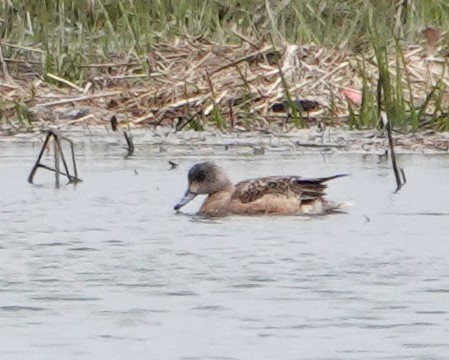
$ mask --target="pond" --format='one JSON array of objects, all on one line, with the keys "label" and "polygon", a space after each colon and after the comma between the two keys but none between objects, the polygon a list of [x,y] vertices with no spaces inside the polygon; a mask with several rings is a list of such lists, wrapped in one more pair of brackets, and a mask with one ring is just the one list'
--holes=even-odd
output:
[{"label": "pond", "polygon": [[[289,359],[438,359],[449,352],[449,194],[448,187],[449,155],[401,155],[399,160],[407,175],[407,185],[397,194],[393,194],[395,183],[389,160],[375,155],[271,152],[260,155],[221,151],[208,153],[193,150],[160,152],[142,147],[133,157],[125,160],[121,146],[99,147],[82,146],[78,150],[78,168],[84,183],[53,188],[53,176],[44,170],[38,170],[34,185],[27,184],[26,179],[39,150],[39,145],[0,144],[0,355],[2,359]],[[330,199],[353,203],[346,213],[314,217],[232,217],[210,219],[193,215],[203,200],[197,198],[177,215],[172,209],[186,189],[186,173],[193,163],[208,159],[224,167],[235,181],[264,175],[324,176],[350,172],[352,176],[331,181],[328,193]],[[180,165],[170,171],[169,159]]]}]

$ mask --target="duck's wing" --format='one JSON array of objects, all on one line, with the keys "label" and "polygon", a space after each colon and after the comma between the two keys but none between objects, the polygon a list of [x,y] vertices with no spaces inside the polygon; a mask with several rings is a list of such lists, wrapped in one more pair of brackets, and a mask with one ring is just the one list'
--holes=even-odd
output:
[{"label": "duck's wing", "polygon": [[334,175],[334,176],[318,178],[306,179],[296,176],[277,176],[267,177],[243,181],[235,185],[235,190],[232,199],[237,200],[244,204],[253,202],[269,194],[276,194],[288,197],[294,197],[300,200],[314,200],[323,197],[325,194],[325,190],[327,187],[326,182],[339,177],[347,176],[347,174]]}]

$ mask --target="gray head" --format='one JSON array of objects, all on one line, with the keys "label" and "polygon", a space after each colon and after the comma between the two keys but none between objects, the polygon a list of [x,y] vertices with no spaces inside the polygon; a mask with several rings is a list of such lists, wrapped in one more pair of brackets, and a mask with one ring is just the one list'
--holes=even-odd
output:
[{"label": "gray head", "polygon": [[183,198],[173,209],[178,210],[192,200],[199,194],[212,194],[221,191],[225,191],[233,187],[229,178],[223,169],[211,162],[196,163],[189,171],[188,176],[188,188]]}]

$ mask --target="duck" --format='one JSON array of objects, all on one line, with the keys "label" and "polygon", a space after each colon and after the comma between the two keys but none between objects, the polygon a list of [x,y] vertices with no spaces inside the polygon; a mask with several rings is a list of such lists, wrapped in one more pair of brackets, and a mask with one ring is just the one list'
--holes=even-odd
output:
[{"label": "duck", "polygon": [[299,176],[271,176],[245,180],[234,185],[224,169],[212,162],[207,161],[193,165],[188,172],[188,188],[183,197],[174,207],[175,212],[179,210],[199,195],[207,195],[200,209],[198,214],[210,216],[245,215],[316,215],[339,211],[341,206],[325,199],[325,191],[328,181],[349,175],[341,174],[326,177],[314,178],[303,178]]}]

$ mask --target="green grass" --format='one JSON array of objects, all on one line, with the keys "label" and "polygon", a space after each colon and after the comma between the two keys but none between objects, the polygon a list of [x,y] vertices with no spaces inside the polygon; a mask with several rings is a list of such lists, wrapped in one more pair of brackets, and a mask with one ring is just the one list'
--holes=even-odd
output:
[{"label": "green grass", "polygon": [[[416,43],[422,40],[421,29],[428,25],[436,25],[443,29],[449,29],[449,2],[445,0],[411,0],[411,6],[397,8],[391,0],[232,0],[225,1],[211,0],[7,0],[0,2],[0,33],[6,57],[15,57],[29,50],[9,47],[6,43],[29,47],[42,51],[33,54],[42,57],[44,70],[79,84],[84,84],[90,74],[83,65],[96,62],[110,62],[112,57],[141,58],[156,45],[165,42],[173,42],[181,38],[193,38],[204,37],[220,43],[241,43],[237,32],[254,41],[271,41],[278,46],[283,41],[299,44],[311,43],[334,48],[346,48],[363,54],[366,49],[374,48],[381,78],[379,84],[382,94],[380,101],[382,107],[398,126],[406,124],[418,129],[427,104],[433,104],[434,114],[429,121],[443,128],[448,128],[448,116],[444,116],[441,100],[444,92],[444,83],[437,84],[420,107],[413,103],[410,83],[400,48],[405,43]],[[379,110],[376,104],[379,91],[364,75],[363,61],[359,66],[363,79],[363,100],[361,109],[357,114],[350,109],[350,124],[356,128],[372,127],[378,124]],[[386,55],[392,51],[396,53],[395,78],[391,78]],[[224,127],[223,112],[215,105],[213,115],[218,127]],[[292,109],[294,121],[299,126],[303,125],[301,114]],[[290,105],[292,100],[288,90],[288,85],[284,79],[283,84]]]},{"label": "green grass", "polygon": [[419,38],[419,28],[431,24],[449,28],[449,3],[445,0],[431,0],[412,1],[412,7],[397,10],[390,0],[297,0],[283,1],[261,0],[231,0],[227,1],[209,0],[44,0],[8,0],[0,2],[0,12],[5,24],[0,27],[1,35],[4,41],[37,47],[47,52],[46,69],[60,75],[71,74],[73,80],[83,75],[77,69],[79,65],[93,60],[106,59],[112,54],[125,54],[138,55],[144,53],[155,44],[162,41],[171,41],[181,37],[207,37],[219,42],[240,42],[233,29],[253,39],[260,39],[272,36],[277,41],[284,39],[296,43],[314,43],[326,46],[359,49],[369,42],[370,32],[374,23],[378,30],[378,35],[387,38],[398,36],[409,42],[416,42]]}]

